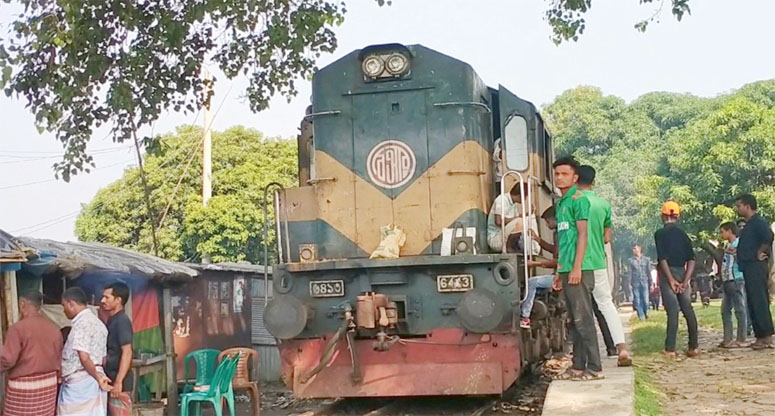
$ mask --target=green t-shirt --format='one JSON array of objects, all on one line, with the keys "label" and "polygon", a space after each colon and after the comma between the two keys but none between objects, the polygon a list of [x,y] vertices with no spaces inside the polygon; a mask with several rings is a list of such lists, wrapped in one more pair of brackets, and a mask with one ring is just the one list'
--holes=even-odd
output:
[{"label": "green t-shirt", "polygon": [[590,206],[588,222],[588,244],[586,249],[585,256],[582,266],[582,270],[602,270],[607,268],[604,235],[604,229],[612,227],[611,215],[611,204],[606,200],[596,195],[594,191],[589,190],[585,190],[581,193],[589,200]]},{"label": "green t-shirt", "polygon": [[576,222],[580,220],[588,220],[590,209],[590,201],[574,186],[557,202],[556,215],[559,248],[558,255],[558,272],[563,273],[567,273],[571,271],[575,258],[578,233],[576,225]]}]

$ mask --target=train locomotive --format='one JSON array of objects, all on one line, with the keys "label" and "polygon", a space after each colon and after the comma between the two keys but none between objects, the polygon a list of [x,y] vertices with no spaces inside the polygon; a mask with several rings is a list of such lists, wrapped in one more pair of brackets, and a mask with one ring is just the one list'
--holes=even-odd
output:
[{"label": "train locomotive", "polygon": [[[487,245],[487,216],[495,196],[520,181],[523,225],[553,204],[552,140],[535,106],[502,87],[488,88],[468,64],[420,45],[384,44],[358,49],[316,72],[312,81],[312,104],[303,120],[299,143],[299,187],[276,190],[274,204],[279,261],[273,269],[273,296],[264,309],[265,328],[278,340],[284,382],[301,398],[500,394],[510,387],[528,365],[563,347],[565,334],[564,308],[556,294],[542,294],[534,304],[532,329],[519,329],[519,309],[530,273],[525,260],[535,255],[527,235],[522,253],[494,252]],[[398,258],[368,258],[381,242],[381,229],[389,224],[403,231],[405,239]],[[503,180],[496,184],[493,151],[500,138]],[[553,233],[540,223],[538,233],[551,242]]]}]

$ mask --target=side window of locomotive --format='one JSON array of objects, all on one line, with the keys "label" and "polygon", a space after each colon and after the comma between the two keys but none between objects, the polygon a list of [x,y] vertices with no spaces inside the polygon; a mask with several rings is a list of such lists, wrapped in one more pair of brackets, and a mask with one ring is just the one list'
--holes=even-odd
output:
[{"label": "side window of locomotive", "polygon": [[504,129],[506,161],[507,168],[511,170],[523,171],[528,168],[528,132],[526,119],[520,116],[513,116],[507,122]]}]

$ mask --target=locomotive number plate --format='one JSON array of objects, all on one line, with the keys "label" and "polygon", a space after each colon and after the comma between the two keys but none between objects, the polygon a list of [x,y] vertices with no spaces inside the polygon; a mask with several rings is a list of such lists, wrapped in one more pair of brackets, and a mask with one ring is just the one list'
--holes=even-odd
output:
[{"label": "locomotive number plate", "polygon": [[441,275],[437,276],[437,292],[463,292],[468,291],[474,288],[474,280],[472,275],[468,274],[462,274],[458,275]]},{"label": "locomotive number plate", "polygon": [[344,280],[326,280],[324,281],[311,281],[309,284],[309,290],[312,297],[344,297]]}]

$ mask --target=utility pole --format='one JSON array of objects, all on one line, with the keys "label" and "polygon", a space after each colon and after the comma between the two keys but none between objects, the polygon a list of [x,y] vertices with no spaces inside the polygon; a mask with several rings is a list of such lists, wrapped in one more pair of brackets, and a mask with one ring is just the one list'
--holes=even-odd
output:
[{"label": "utility pole", "polygon": [[[208,202],[212,195],[212,142],[211,131],[212,125],[211,100],[212,96],[211,91],[211,77],[209,71],[205,70],[205,76],[207,100],[205,105],[204,120],[203,155],[203,167],[202,190],[203,205],[207,207]],[[203,253],[202,258],[202,264],[211,264],[211,258],[209,253]]]},{"label": "utility pole", "polygon": [[212,186],[211,182],[212,174],[212,141],[211,137],[212,117],[210,102],[211,79],[209,71],[206,71],[205,76],[207,87],[208,100],[205,105],[204,122],[203,153],[203,174],[202,191],[203,203],[206,208],[208,202],[212,195]]}]

